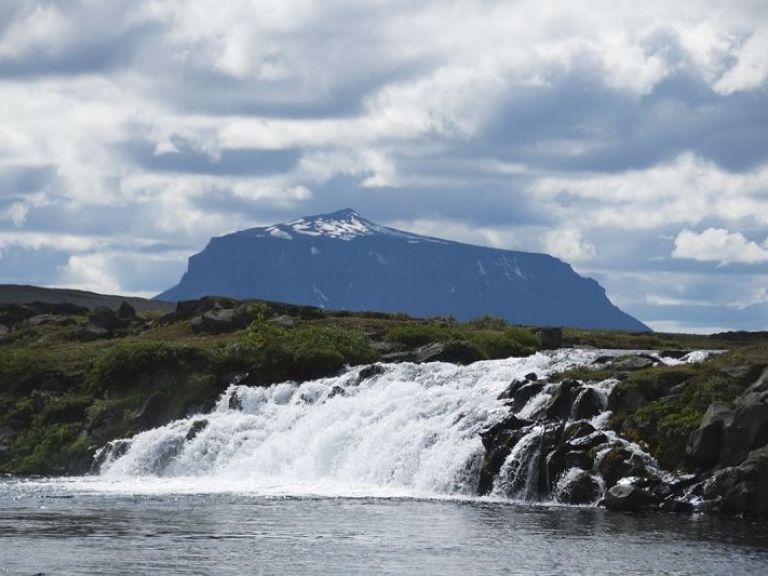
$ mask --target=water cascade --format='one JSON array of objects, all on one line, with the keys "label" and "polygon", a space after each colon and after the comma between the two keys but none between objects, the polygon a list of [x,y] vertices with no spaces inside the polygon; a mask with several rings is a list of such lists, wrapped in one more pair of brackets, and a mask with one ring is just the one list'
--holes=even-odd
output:
[{"label": "water cascade", "polygon": [[485,495],[523,500],[552,499],[575,503],[593,503],[603,496],[606,486],[640,471],[661,475],[652,457],[607,429],[606,397],[615,382],[548,382],[547,377],[569,368],[591,364],[607,351],[585,350],[560,350],[527,357],[477,363],[464,367],[441,363],[376,365],[354,368],[337,377],[296,384],[291,382],[258,388],[231,384],[210,413],[195,415],[108,445],[95,457],[101,480],[112,482],[147,480],[173,482],[209,489],[243,490],[266,495],[465,496]]}]

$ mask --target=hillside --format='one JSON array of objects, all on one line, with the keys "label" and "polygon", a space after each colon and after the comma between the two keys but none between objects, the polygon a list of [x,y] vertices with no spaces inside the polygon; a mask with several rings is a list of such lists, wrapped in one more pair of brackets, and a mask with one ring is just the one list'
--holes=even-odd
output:
[{"label": "hillside", "polygon": [[48,304],[70,304],[90,309],[102,306],[116,310],[124,301],[128,303],[139,312],[166,312],[174,309],[174,304],[157,299],[153,300],[142,298],[100,294],[86,291],[60,288],[47,288],[35,286],[6,284],[8,285],[0,285],[0,304],[24,304],[34,302],[40,302]]}]

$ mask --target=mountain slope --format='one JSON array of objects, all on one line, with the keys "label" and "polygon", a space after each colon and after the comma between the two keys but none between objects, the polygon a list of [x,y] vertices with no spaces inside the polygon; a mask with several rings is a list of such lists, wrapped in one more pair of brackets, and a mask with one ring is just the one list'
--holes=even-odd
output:
[{"label": "mountain slope", "polygon": [[143,298],[99,294],[87,291],[63,288],[47,288],[35,286],[6,284],[0,286],[0,305],[7,304],[25,304],[35,302],[54,304],[68,303],[92,309],[102,306],[116,310],[125,300],[139,312],[168,312],[174,308],[173,304],[157,299],[152,300]]},{"label": "mountain slope", "polygon": [[418,316],[449,314],[463,320],[490,314],[520,324],[588,327],[646,331],[647,327],[613,305],[598,282],[580,276],[568,265],[548,255],[496,249],[470,245],[412,234],[377,225],[348,209],[328,214],[303,218],[289,223],[247,230],[212,239],[204,250],[190,258],[187,271],[178,285],[157,296],[161,300],[175,301],[213,295],[272,300],[338,309],[403,312]]}]

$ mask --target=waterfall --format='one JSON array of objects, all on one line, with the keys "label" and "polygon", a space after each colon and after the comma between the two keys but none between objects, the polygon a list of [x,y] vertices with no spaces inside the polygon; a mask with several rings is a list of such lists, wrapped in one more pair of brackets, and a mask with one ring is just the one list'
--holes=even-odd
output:
[{"label": "waterfall", "polygon": [[[419,364],[403,363],[354,368],[337,377],[301,383],[286,382],[267,387],[229,386],[210,413],[198,414],[108,445],[96,458],[100,464],[99,479],[114,484],[148,481],[208,490],[242,490],[267,495],[476,496],[486,453],[480,434],[509,415],[511,409],[497,398],[514,382],[533,372],[540,379],[569,368],[590,363],[606,351],[584,350],[561,350],[522,358],[480,362],[464,367],[441,363]],[[493,494],[502,497],[533,498],[541,482],[540,452],[546,425],[533,423],[507,456],[494,483]],[[516,412],[530,419],[556,394],[556,385],[547,384]],[[611,384],[589,384],[604,397]],[[602,414],[590,420],[599,429]]]}]

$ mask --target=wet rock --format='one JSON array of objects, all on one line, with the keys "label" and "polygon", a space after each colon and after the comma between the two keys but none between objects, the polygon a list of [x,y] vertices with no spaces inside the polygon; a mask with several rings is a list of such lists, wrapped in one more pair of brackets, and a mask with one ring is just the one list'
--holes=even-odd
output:
[{"label": "wet rock", "polygon": [[109,442],[109,443],[96,453],[91,468],[91,472],[99,472],[102,466],[107,462],[112,461],[121,457],[127,452],[131,445],[131,441],[121,439]]},{"label": "wet rock", "polygon": [[732,420],[733,415],[729,407],[721,404],[711,404],[704,416],[701,425],[690,435],[686,452],[686,458],[694,467],[711,467],[717,464],[722,448],[725,424]]},{"label": "wet rock", "polygon": [[532,398],[540,393],[544,389],[544,384],[539,382],[534,382],[532,383],[524,384],[515,390],[512,394],[511,401],[509,404],[512,410],[516,412],[522,409],[528,402]]},{"label": "wet rock", "polygon": [[582,470],[571,475],[566,479],[560,487],[558,495],[558,499],[563,503],[577,505],[589,504],[597,501],[601,494],[601,487],[598,481],[590,474]]},{"label": "wet rock", "polygon": [[658,503],[657,498],[647,491],[632,485],[615,485],[609,489],[605,500],[605,504],[608,509],[624,511],[637,511],[650,509],[656,507]]},{"label": "wet rock", "polygon": [[372,364],[361,369],[358,375],[358,383],[359,383],[372,378],[385,372],[385,367],[381,364]]},{"label": "wet rock", "polygon": [[509,415],[498,423],[480,432],[481,438],[485,451],[482,463],[478,489],[480,496],[489,493],[493,486],[493,482],[511,451],[517,443],[525,434],[530,423],[513,415]]},{"label": "wet rock", "polygon": [[206,419],[201,419],[193,422],[185,438],[188,442],[192,440],[203,431],[206,429],[210,422]]},{"label": "wet rock", "polygon": [[642,477],[646,475],[646,468],[641,458],[636,454],[630,453],[626,448],[620,447],[613,447],[603,456],[598,464],[599,471],[607,486],[614,486],[620,479],[630,477]]},{"label": "wet rock", "polygon": [[525,380],[530,382],[534,382],[538,380],[538,376],[535,372],[531,372],[527,374],[524,377]]},{"label": "wet rock", "polygon": [[160,392],[154,392],[147,398],[136,413],[136,417],[145,427],[155,427],[163,424],[166,420],[170,405],[170,401],[167,396]]},{"label": "wet rock", "polygon": [[514,380],[506,389],[497,396],[497,400],[511,400],[515,392],[521,387],[527,383],[527,380]]},{"label": "wet rock", "polygon": [[588,422],[582,420],[574,423],[568,424],[564,430],[563,437],[563,441],[566,442],[592,434],[595,430],[594,426]]},{"label": "wet rock", "polygon": [[345,396],[346,394],[345,390],[340,386],[336,385],[337,386],[333,386],[327,397],[330,398],[328,399],[333,398],[337,396]]},{"label": "wet rock", "polygon": [[573,412],[574,417],[578,419],[588,419],[598,415],[604,410],[603,399],[599,393],[594,388],[585,388],[579,395],[575,402]]},{"label": "wet rock", "polygon": [[512,414],[510,414],[499,422],[481,431],[480,434],[482,442],[486,450],[490,450],[498,443],[497,439],[501,433],[516,430],[530,425],[531,423]]},{"label": "wet rock", "polygon": [[567,379],[561,382],[558,388],[546,405],[543,412],[547,419],[566,419],[570,417],[573,403],[580,389],[580,384],[577,380]]},{"label": "wet rock", "polygon": [[230,396],[228,402],[228,409],[235,411],[241,411],[243,408],[242,404],[242,400],[239,396],[235,390]]},{"label": "wet rock", "polygon": [[662,510],[668,512],[686,514],[691,514],[694,510],[694,506],[689,502],[684,500],[673,498],[666,499],[658,506]]},{"label": "wet rock", "polygon": [[612,368],[620,370],[629,370],[631,371],[649,368],[659,363],[659,359],[644,355],[636,355],[619,359],[612,363]]},{"label": "wet rock", "polygon": [[576,451],[572,450],[565,453],[565,468],[578,468],[582,470],[591,470],[594,464],[594,459],[587,451]]},{"label": "wet rock", "polygon": [[568,441],[568,447],[573,450],[582,451],[590,451],[608,442],[608,437],[602,432],[597,431],[587,435]]},{"label": "wet rock", "polygon": [[548,453],[544,459],[544,464],[543,471],[545,475],[544,482],[542,488],[543,493],[549,493],[555,486],[558,480],[567,468],[566,463],[566,449],[562,446]]},{"label": "wet rock", "polygon": [[435,343],[420,347],[415,352],[415,358],[417,363],[434,362],[445,362],[463,365],[467,365],[485,359],[482,353],[475,346],[468,342],[462,341],[442,343]]},{"label": "wet rock", "polygon": [[743,462],[737,466],[726,468],[718,471],[703,484],[700,492],[707,506],[727,514],[741,514],[753,516],[768,516],[768,446],[753,450]]}]

